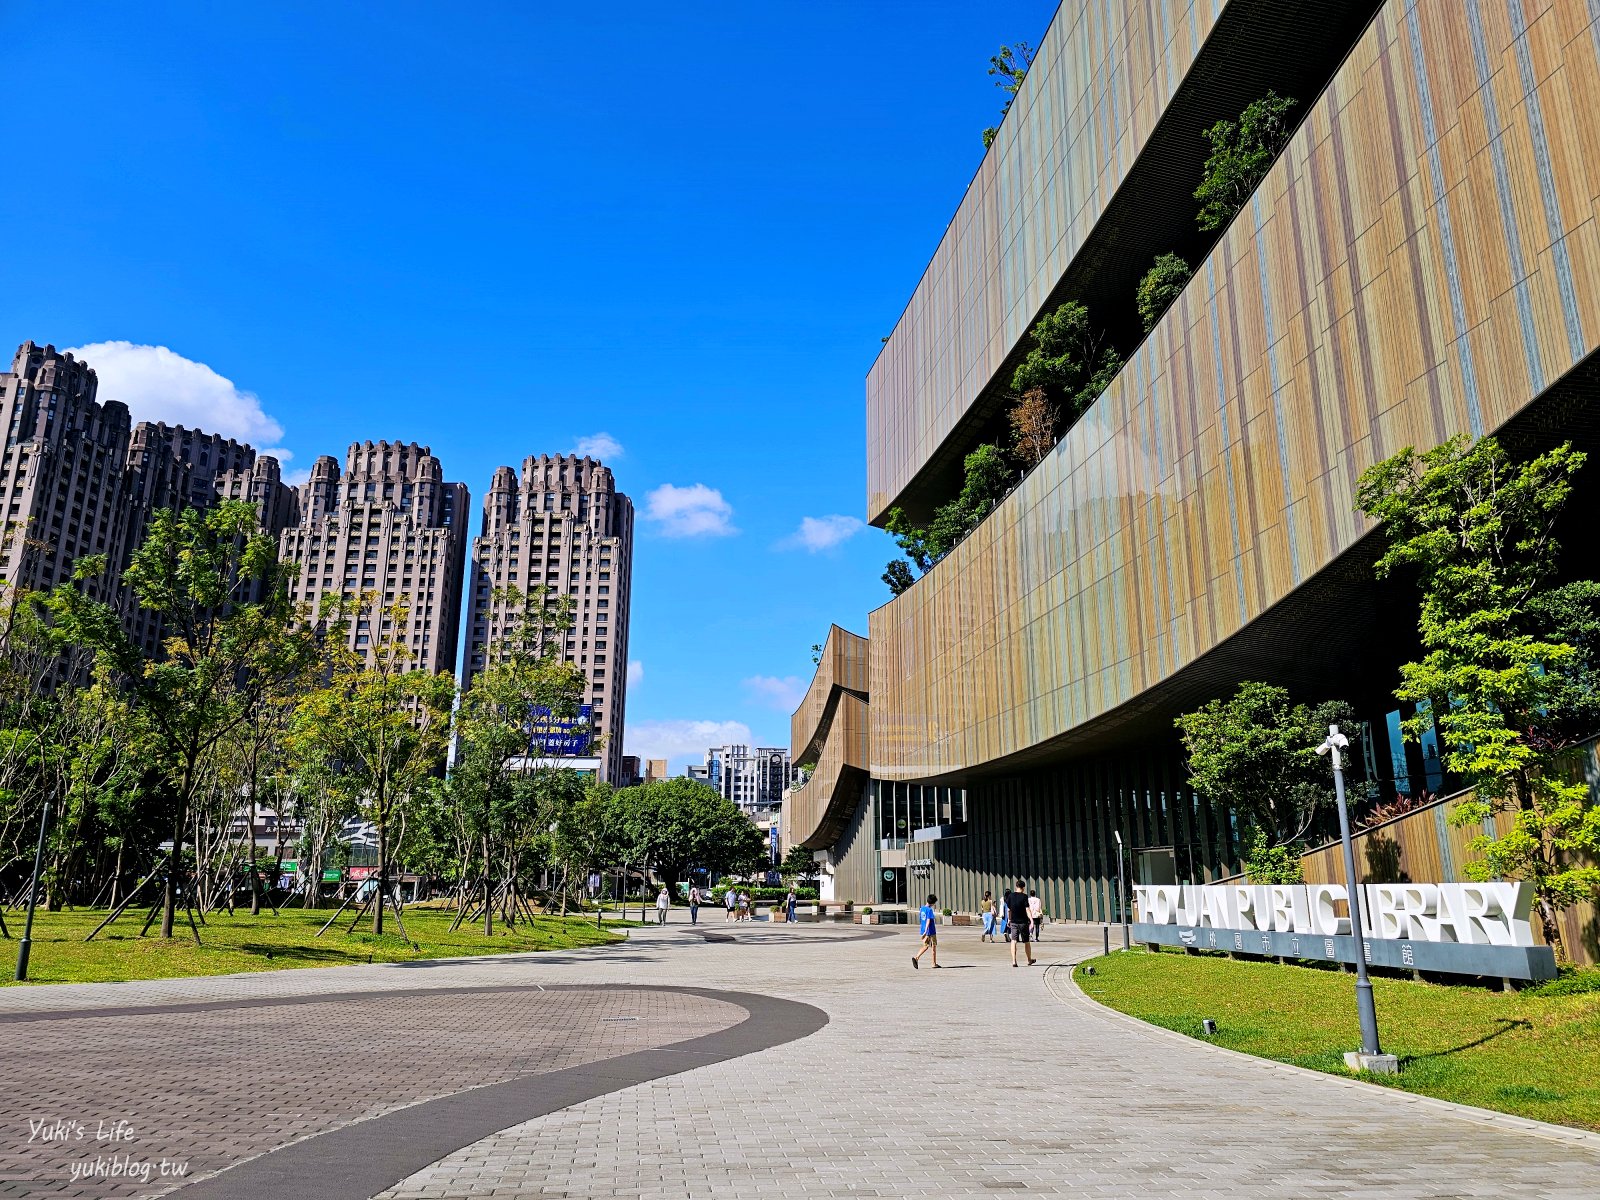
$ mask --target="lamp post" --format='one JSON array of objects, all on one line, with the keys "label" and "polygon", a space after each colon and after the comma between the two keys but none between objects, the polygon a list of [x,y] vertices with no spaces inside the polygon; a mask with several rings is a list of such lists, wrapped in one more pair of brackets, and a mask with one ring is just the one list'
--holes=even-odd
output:
[{"label": "lamp post", "polygon": [[50,813],[50,803],[46,799],[43,809],[29,895],[29,900],[23,936],[19,944],[15,977],[17,981],[26,981],[31,947],[31,933],[37,900],[43,852]]},{"label": "lamp post", "polygon": [[1118,915],[1122,928],[1123,950],[1130,950],[1130,934],[1126,909],[1126,891],[1124,871],[1124,848],[1120,830],[1113,830],[1117,845],[1118,873]]},{"label": "lamp post", "polygon": [[1347,889],[1351,931],[1354,939],[1357,978],[1356,989],[1362,1048],[1361,1052],[1346,1054],[1346,1062],[1354,1068],[1392,1073],[1398,1069],[1393,1055],[1384,1055],[1381,1050],[1372,988],[1365,964],[1365,937],[1354,854],[1346,805],[1341,753],[1350,743],[1334,723],[1329,726],[1328,738],[1316,749],[1319,755],[1330,755],[1336,794],[1336,800],[1347,879]]}]

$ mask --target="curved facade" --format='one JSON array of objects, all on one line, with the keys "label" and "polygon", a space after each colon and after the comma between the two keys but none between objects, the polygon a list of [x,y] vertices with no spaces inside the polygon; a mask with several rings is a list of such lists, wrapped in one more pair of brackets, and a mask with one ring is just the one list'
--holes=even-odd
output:
[{"label": "curved facade", "polygon": [[792,717],[791,760],[798,765],[811,764],[803,783],[786,790],[782,815],[782,843],[816,851],[830,849],[849,824],[866,786],[868,774],[870,728],[867,698],[869,663],[868,640],[833,624],[824,643],[818,667],[804,699]]},{"label": "curved facade", "polygon": [[[872,615],[872,776],[908,780],[962,774],[1042,752],[1176,679],[1338,565],[1368,530],[1352,510],[1354,481],[1365,467],[1403,447],[1499,430],[1586,360],[1600,343],[1600,238],[1594,218],[1600,180],[1600,28],[1579,0],[1538,5],[1467,0],[1390,0],[1360,38],[1274,168],[1111,387],[995,513],[920,582]],[[933,372],[908,418],[924,426],[916,436],[871,422],[875,498],[903,479],[977,376]],[[1019,237],[1043,246],[1071,236],[1073,204],[1028,210]],[[947,295],[939,312],[987,311],[976,276]],[[927,339],[989,339],[956,321],[924,329]],[[996,336],[1021,338],[1026,321]]]}]

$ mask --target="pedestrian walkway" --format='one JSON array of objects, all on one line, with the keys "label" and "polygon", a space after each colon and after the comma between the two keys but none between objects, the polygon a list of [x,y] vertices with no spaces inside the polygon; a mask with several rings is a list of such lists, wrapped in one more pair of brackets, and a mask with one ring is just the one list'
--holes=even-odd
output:
[{"label": "pedestrian walkway", "polygon": [[[1074,996],[1047,966],[1011,968],[1006,944],[979,944],[976,929],[941,929],[940,970],[912,970],[910,928],[715,924],[635,930],[626,946],[496,959],[329,969],[177,981],[0,991],[0,1073],[8,1080],[7,1128],[30,1104],[49,1111],[99,1098],[120,1103],[126,1081],[150,1072],[156,1093],[240,1158],[261,1152],[248,1130],[276,1119],[302,1156],[341,1137],[366,1137],[363,1165],[388,1170],[387,1180],[336,1194],[412,1199],[485,1197],[991,1196],[1000,1191],[1142,1197],[1595,1197],[1600,1155],[1594,1148],[1469,1121],[1397,1093],[1327,1077],[1281,1071],[1131,1022]],[[252,1037],[242,1015],[273,1011],[342,1020],[354,1046],[386,1027],[397,1036],[339,1061],[399,1082],[365,1092],[365,1108],[310,1112],[306,1047]],[[183,1072],[185,1037],[216,1051],[232,1037],[239,1078],[283,1078],[289,1101],[253,1122],[227,1115],[250,1090],[228,1078]],[[120,1030],[146,1049],[87,1077],[22,1068],[44,1029],[70,1049],[72,1025],[109,1055]],[[178,1195],[292,1197],[321,1177],[290,1169],[267,1185],[264,1166],[306,1160],[271,1154]],[[1047,928],[1041,964],[1068,962],[1100,951],[1099,928]],[[160,1190],[74,1191],[0,1177],[0,1195],[151,1195]],[[412,1125],[447,1144],[419,1149],[398,1123],[426,1110]],[[465,1016],[478,1009],[495,1015],[481,1030]]]}]

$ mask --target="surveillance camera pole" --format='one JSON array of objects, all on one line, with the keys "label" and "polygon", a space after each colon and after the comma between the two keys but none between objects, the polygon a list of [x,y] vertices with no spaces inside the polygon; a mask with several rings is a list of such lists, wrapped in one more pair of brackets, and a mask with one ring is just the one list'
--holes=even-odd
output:
[{"label": "surveillance camera pole", "polygon": [[1319,755],[1330,754],[1336,791],[1336,800],[1347,879],[1347,888],[1351,930],[1355,941],[1356,987],[1363,1056],[1376,1056],[1381,1054],[1373,993],[1365,962],[1365,937],[1354,854],[1346,805],[1341,753],[1350,743],[1336,725],[1330,725],[1328,738],[1316,749]]}]

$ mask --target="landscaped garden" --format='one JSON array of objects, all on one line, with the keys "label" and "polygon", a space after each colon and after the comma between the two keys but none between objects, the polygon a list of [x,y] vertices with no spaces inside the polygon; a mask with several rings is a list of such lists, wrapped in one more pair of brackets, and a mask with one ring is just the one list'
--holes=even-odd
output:
[{"label": "landscaped garden", "polygon": [[[1469,985],[1444,985],[1381,977],[1372,979],[1384,1050],[1401,1058],[1399,1075],[1367,1077],[1382,1085],[1549,1122],[1600,1130],[1600,969],[1568,973],[1547,984],[1508,994]],[[1074,980],[1093,999],[1148,1022],[1236,1050],[1320,1071],[1347,1074],[1342,1053],[1360,1047],[1353,977],[1341,970],[1231,959],[1218,955],[1134,950],[1097,959],[1076,969]],[[1216,1035],[1203,1034],[1204,1019],[1216,1021]]]},{"label": "landscaped garden", "polygon": [[[98,982],[210,975],[304,967],[394,962],[552,950],[607,944],[622,939],[614,921],[598,929],[594,918],[544,916],[510,925],[496,919],[494,934],[484,935],[481,922],[464,924],[452,933],[453,909],[407,909],[402,916],[411,941],[401,937],[391,915],[384,934],[375,936],[363,928],[345,933],[355,912],[353,908],[320,938],[315,935],[334,911],[293,908],[251,917],[247,910],[208,913],[198,947],[185,926],[175,938],[138,937],[145,911],[130,910],[89,943],[83,939],[107,916],[104,908],[36,913],[29,971],[29,983]],[[0,940],[0,956],[15,953],[17,942]],[[2,983],[11,984],[10,959],[5,961]],[[20,913],[12,933],[20,936]]]}]

